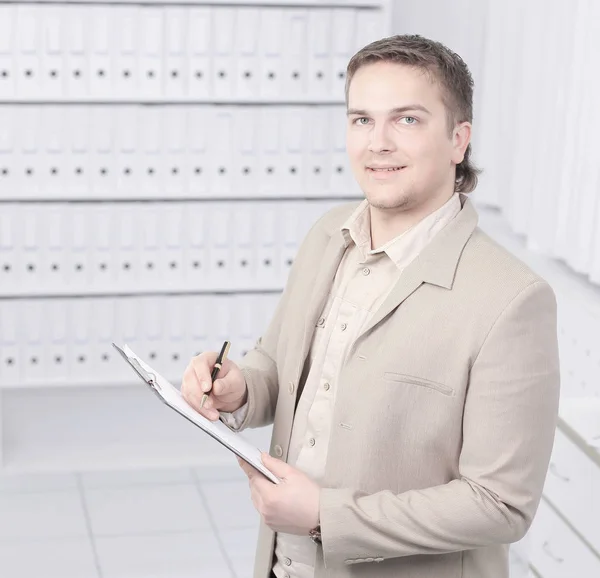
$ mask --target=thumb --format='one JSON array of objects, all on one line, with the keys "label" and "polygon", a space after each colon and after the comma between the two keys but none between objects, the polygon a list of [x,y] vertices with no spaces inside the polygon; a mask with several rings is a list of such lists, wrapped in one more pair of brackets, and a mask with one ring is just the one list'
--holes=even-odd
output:
[{"label": "thumb", "polygon": [[212,386],[212,390],[215,396],[221,397],[229,393],[231,389],[229,381],[227,376],[222,378],[216,379]]},{"label": "thumb", "polygon": [[294,468],[285,462],[276,458],[265,452],[263,452],[261,457],[264,465],[276,476],[280,478],[288,477],[290,473],[294,471]]}]

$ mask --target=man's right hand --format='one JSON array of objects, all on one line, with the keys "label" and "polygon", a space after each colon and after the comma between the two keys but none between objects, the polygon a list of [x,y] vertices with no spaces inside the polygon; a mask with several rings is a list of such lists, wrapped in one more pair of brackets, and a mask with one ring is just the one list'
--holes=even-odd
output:
[{"label": "man's right hand", "polygon": [[185,370],[182,382],[181,391],[183,398],[202,415],[213,422],[219,418],[219,411],[232,412],[243,406],[247,400],[247,386],[243,375],[239,367],[231,359],[226,358],[216,380],[212,386],[212,390],[203,407],[199,407],[204,393],[211,388],[211,372],[218,356],[218,352],[204,352],[192,359]]}]

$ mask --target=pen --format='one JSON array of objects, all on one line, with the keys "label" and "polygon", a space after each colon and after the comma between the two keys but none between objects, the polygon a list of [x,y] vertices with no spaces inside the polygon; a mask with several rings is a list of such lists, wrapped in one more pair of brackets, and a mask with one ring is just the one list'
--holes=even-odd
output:
[{"label": "pen", "polygon": [[201,401],[200,408],[202,408],[209,396],[212,389],[212,385],[216,379],[220,369],[222,368],[222,365],[227,356],[231,344],[229,341],[225,341],[218,356],[214,366],[213,367],[211,375],[211,388],[209,391],[204,393]]}]

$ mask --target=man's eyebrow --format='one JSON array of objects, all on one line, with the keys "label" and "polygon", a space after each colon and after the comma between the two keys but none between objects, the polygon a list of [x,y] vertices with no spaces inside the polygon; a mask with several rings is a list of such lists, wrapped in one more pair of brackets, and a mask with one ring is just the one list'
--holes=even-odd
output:
[{"label": "man's eyebrow", "polygon": [[[399,114],[412,111],[420,111],[425,113],[431,116],[431,112],[425,107],[421,105],[417,104],[412,104],[404,106],[400,107],[397,107],[388,111],[388,114]],[[361,109],[347,109],[347,116],[355,115],[362,116],[369,116],[368,111]]]}]

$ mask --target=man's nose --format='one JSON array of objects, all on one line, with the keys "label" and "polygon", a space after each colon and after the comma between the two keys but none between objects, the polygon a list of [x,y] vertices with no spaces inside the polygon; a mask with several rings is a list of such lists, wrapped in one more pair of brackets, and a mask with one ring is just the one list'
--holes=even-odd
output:
[{"label": "man's nose", "polygon": [[394,150],[395,146],[388,129],[384,124],[373,128],[369,144],[369,151],[378,154],[382,154],[387,152],[391,152]]}]

